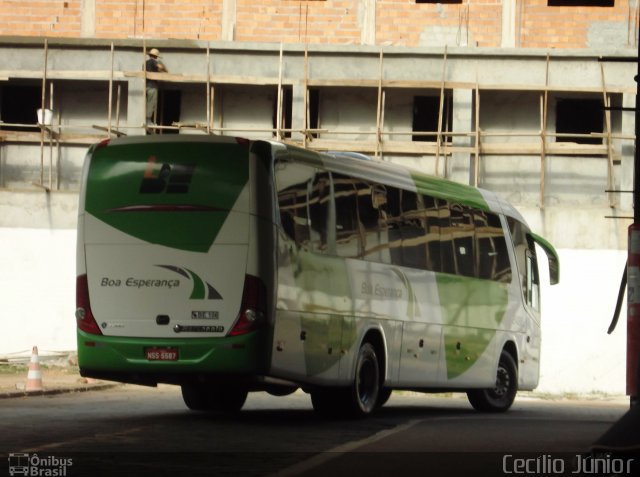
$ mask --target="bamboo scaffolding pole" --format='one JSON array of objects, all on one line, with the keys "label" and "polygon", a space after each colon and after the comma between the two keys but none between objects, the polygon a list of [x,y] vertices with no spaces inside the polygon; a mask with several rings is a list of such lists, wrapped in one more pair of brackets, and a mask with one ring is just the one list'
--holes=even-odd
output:
[{"label": "bamboo scaffolding pole", "polygon": [[212,111],[211,110],[211,70],[210,53],[210,49],[209,42],[207,42],[206,55],[207,74],[206,75],[207,79],[206,86],[206,108],[207,130],[207,134],[210,134],[211,130]]},{"label": "bamboo scaffolding pole", "polygon": [[[436,137],[436,161],[435,163],[436,175],[438,175],[439,164],[440,158],[441,136],[442,130],[442,123],[444,104],[444,99],[446,76],[447,54],[447,46],[445,45],[444,49],[441,81],[440,90],[439,106],[438,121],[438,129]],[[446,171],[443,175],[446,175]]]},{"label": "bamboo scaffolding pole", "polygon": [[283,99],[282,88],[283,66],[283,44],[281,41],[280,45],[279,58],[279,70],[278,81],[277,100],[276,123],[276,136],[277,140],[282,140],[281,127],[282,129],[282,103]]},{"label": "bamboo scaffolding pole", "polygon": [[384,148],[384,144],[382,140],[382,131],[384,130],[385,112],[386,96],[386,92],[384,89],[382,92],[382,105],[380,121],[380,126],[381,130],[378,133],[378,137],[379,139],[376,144],[380,149],[380,159],[384,161],[384,154],[383,156]]},{"label": "bamboo scaffolding pole", "polygon": [[[54,131],[50,128],[48,132],[49,138],[49,163],[48,178],[49,190],[51,190],[53,185],[53,176],[52,178],[53,170],[53,151]],[[54,85],[52,81],[49,84],[49,110],[53,112]],[[58,124],[60,121],[59,114],[57,114],[58,120]],[[44,111],[43,114],[44,117]]]},{"label": "bamboo scaffolding pole", "polygon": [[[45,37],[44,44],[44,61],[42,78],[41,99],[41,119],[44,123],[45,110],[47,73],[48,53],[48,41]],[[40,173],[40,186],[42,186],[44,181],[44,148],[45,130],[43,124],[40,124]]]},{"label": "bamboo scaffolding pole", "polygon": [[[447,153],[448,145],[445,141],[444,150],[444,178],[448,178],[449,174],[448,175],[449,169],[449,162],[450,154]],[[445,131],[443,136],[450,139],[449,132],[449,123],[451,111],[448,106],[446,110],[445,125]]]},{"label": "bamboo scaffolding pole", "polygon": [[144,93],[143,100],[143,111],[144,113],[143,126],[145,129],[145,133],[147,130],[147,86],[147,82],[148,74],[146,70],[146,38],[143,37],[142,58],[143,89]]},{"label": "bamboo scaffolding pole", "polygon": [[303,66],[304,79],[303,77],[303,127],[302,143],[303,147],[307,147],[307,143],[309,139],[307,131],[309,130],[310,126],[310,111],[308,81],[308,45],[305,41],[304,55]]},{"label": "bamboo scaffolding pole", "polygon": [[474,169],[473,186],[478,187],[480,180],[480,157],[481,141],[480,118],[480,91],[476,82],[475,97],[475,132],[474,155]]},{"label": "bamboo scaffolding pole", "polygon": [[119,83],[117,87],[116,104],[116,130],[120,132],[120,114],[121,94],[121,86]]},{"label": "bamboo scaffolding pole", "polygon": [[549,68],[550,58],[548,52],[547,54],[545,64],[545,87],[541,99],[541,121],[540,142],[541,146],[540,155],[540,196],[539,205],[541,210],[544,209],[545,203],[546,159],[547,147],[546,141],[547,131],[548,95],[549,91],[548,87],[549,83]]},{"label": "bamboo scaffolding pole", "polygon": [[112,112],[113,90],[114,64],[114,44],[115,43],[111,42],[110,70],[110,74],[108,92],[108,133],[111,137],[112,119]]},{"label": "bamboo scaffolding pole", "polygon": [[215,116],[215,89],[213,85],[210,88],[210,101],[209,108],[211,112],[210,115],[211,119],[209,124],[208,127],[208,131],[210,135],[212,132],[212,128],[214,124]]},{"label": "bamboo scaffolding pole", "polygon": [[[607,170],[608,174],[607,181],[607,190],[612,190],[615,188],[614,183],[614,170],[613,147],[611,133],[611,113],[609,109],[610,105],[610,95],[608,95],[606,88],[606,81],[605,77],[604,66],[602,62],[600,62],[601,77],[602,83],[602,90],[605,121],[606,129],[605,138],[607,150],[608,166]],[[615,194],[608,193],[609,205],[613,209],[616,205]]]},{"label": "bamboo scaffolding pole", "polygon": [[376,144],[375,157],[379,158],[380,154],[381,144],[381,119],[382,111],[383,71],[383,49],[381,46],[379,54],[379,74],[377,90],[377,98],[376,121]]}]

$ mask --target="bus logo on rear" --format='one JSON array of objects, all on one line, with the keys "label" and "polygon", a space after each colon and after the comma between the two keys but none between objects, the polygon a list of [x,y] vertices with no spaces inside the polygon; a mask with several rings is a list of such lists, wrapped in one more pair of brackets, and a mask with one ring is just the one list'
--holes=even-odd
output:
[{"label": "bus logo on rear", "polygon": [[193,283],[193,287],[190,299],[207,299],[214,300],[223,298],[220,294],[212,285],[201,278],[194,272],[186,268],[183,268],[172,265],[157,265],[157,266],[174,272],[192,281]]}]

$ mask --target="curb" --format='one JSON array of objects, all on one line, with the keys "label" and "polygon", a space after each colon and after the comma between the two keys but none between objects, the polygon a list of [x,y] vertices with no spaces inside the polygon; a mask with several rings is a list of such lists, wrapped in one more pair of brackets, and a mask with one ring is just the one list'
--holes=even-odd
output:
[{"label": "curb", "polygon": [[24,391],[22,390],[6,392],[0,392],[0,399],[5,399],[38,396],[50,396],[63,394],[76,393],[105,390],[121,386],[121,383],[107,383],[103,384],[98,384],[87,386],[48,389],[37,391]]}]

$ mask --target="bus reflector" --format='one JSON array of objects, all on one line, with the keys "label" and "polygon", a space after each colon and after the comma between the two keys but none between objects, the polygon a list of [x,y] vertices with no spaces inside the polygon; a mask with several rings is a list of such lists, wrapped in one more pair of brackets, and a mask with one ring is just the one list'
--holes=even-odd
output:
[{"label": "bus reflector", "polygon": [[76,319],[78,328],[87,333],[99,335],[102,334],[98,325],[92,313],[89,301],[89,295],[87,275],[85,274],[77,276],[76,289]]},{"label": "bus reflector", "polygon": [[245,280],[240,311],[239,315],[233,327],[229,332],[229,336],[235,336],[245,334],[253,331],[259,328],[265,322],[266,302],[266,289],[264,283],[257,277],[250,275],[245,275]]}]

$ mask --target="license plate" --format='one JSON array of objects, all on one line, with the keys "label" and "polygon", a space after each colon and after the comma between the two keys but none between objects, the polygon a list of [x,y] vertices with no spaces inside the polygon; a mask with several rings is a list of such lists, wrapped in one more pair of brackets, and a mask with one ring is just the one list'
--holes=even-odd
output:
[{"label": "license plate", "polygon": [[174,361],[178,360],[178,349],[170,347],[151,347],[149,348],[145,348],[145,356],[147,360],[154,361]]}]

